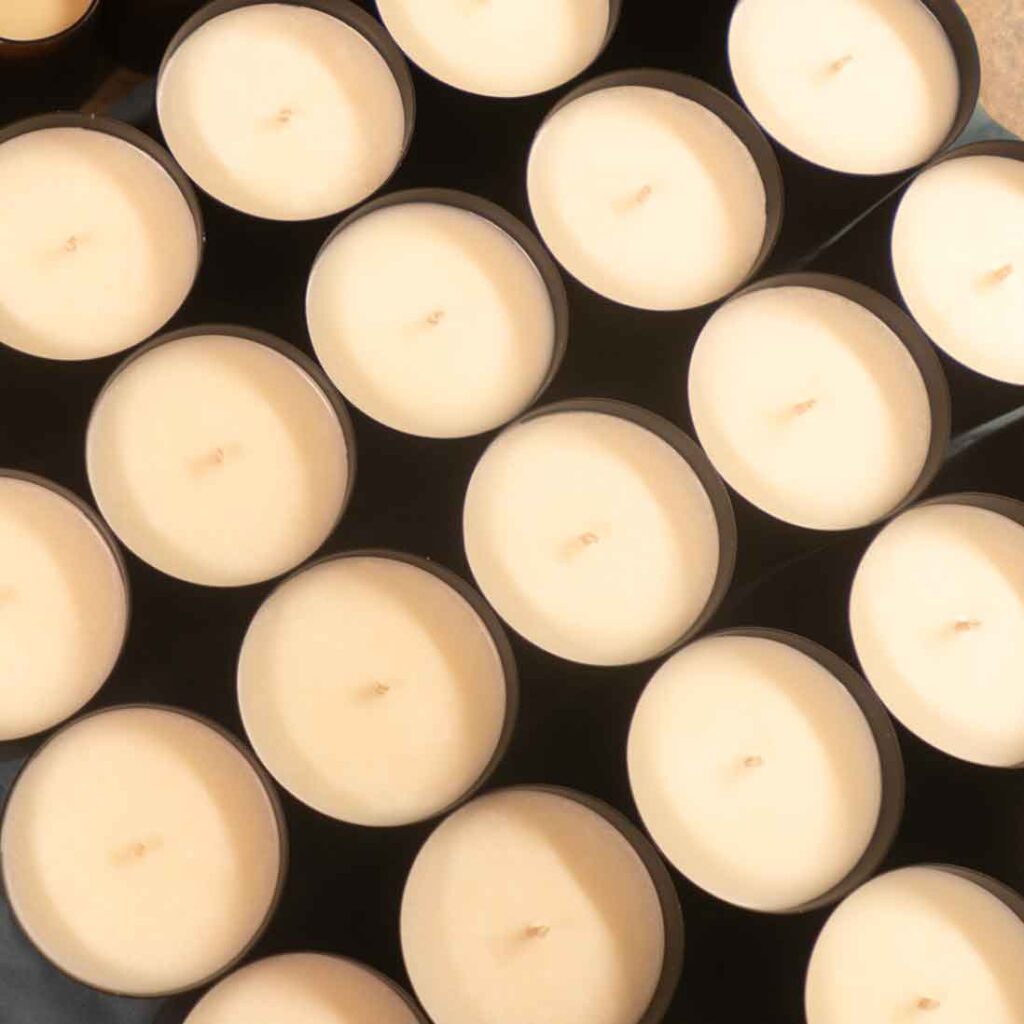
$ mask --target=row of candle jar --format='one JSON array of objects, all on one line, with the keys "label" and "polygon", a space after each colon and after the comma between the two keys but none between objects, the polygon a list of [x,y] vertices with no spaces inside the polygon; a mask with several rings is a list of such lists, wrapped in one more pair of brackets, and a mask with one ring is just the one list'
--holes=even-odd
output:
[{"label": "row of candle jar", "polygon": [[[816,941],[806,980],[808,1024],[852,1024],[875,1012],[897,1020],[942,1007],[949,1020],[1011,1023],[1024,1009],[1018,966],[1024,947],[1024,904],[1014,893],[965,869],[937,866],[905,869],[871,879],[897,831],[904,793],[897,738],[876,695],[848,665],[808,640],[775,631],[736,630],[699,639],[663,664],[642,694],[629,734],[628,773],[641,818],[663,854],[692,881],[724,900],[757,911],[799,912],[843,899]],[[81,982],[119,994],[154,997],[210,983],[249,951],[274,913],[286,873],[287,839],[278,798],[259,764],[225,731],[181,709],[137,705],[94,711],[59,730],[29,758],[11,789],[0,828],[0,866],[5,894],[27,938],[56,966]],[[329,814],[381,826],[439,810],[489,755],[471,732],[505,735],[514,683],[501,635],[466,590],[436,571],[402,558],[353,554],[312,567],[283,585],[259,612],[246,638],[238,673],[243,719],[258,755],[287,790]],[[422,846],[406,880],[399,919],[402,953],[414,990],[434,1024],[549,1021],[552,1005],[567,1024],[652,1024],[662,1018],[680,978],[683,921],[672,881],[653,847],[616,811],[589,796],[555,787],[521,786],[477,796],[448,815]],[[385,980],[351,962],[307,956],[256,962],[213,988],[193,1010],[188,1024],[230,1024],[271,1005],[281,1022],[304,1021],[314,1006],[325,1020],[422,1021],[414,1005]]]},{"label": "row of candle jar", "polygon": [[[561,86],[591,66],[615,32],[622,0],[522,0],[515,4],[467,4],[450,0],[377,0],[384,26],[345,0],[249,5],[239,2],[211,4],[194,15],[171,41],[161,74],[162,106],[176,139],[189,154],[186,166],[216,194],[242,206],[254,196],[233,172],[241,165],[250,173],[270,157],[293,183],[338,184],[337,157],[364,157],[359,188],[371,190],[402,157],[402,119],[412,119],[412,85],[402,51],[429,74],[457,88],[496,98],[529,95]],[[810,14],[789,0],[741,0],[733,15],[725,42],[736,89],[753,114],[783,145],[820,166],[858,174],[894,173],[925,161],[962,128],[977,99],[978,58],[969,27],[953,0],[894,0],[884,5],[865,5],[846,0],[821,0]],[[71,31],[96,12],[97,0],[9,0],[0,14],[0,49]],[[328,187],[320,196],[340,210],[346,190]],[[267,123],[282,109],[289,130],[268,134]],[[277,70],[269,83],[260,70],[270,64]]]}]

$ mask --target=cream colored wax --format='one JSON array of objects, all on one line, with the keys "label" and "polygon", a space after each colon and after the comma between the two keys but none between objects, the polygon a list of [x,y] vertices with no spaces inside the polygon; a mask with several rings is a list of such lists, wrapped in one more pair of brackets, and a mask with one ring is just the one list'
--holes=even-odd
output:
[{"label": "cream colored wax", "polygon": [[90,359],[120,351],[152,335],[175,313],[187,295],[198,268],[200,242],[189,204],[171,177],[152,157],[128,142],[100,130],[78,127],[46,127],[16,135],[0,145],[0,342],[33,355],[62,360]]},{"label": "cream colored wax", "polygon": [[389,826],[412,822],[444,810],[475,784],[490,762],[502,733],[506,707],[505,673],[495,643],[480,617],[456,590],[433,573],[395,558],[358,555],[325,561],[284,582],[262,606],[245,637],[238,670],[239,701],[246,730],[261,760],[288,791],[325,814],[362,825]]},{"label": "cream colored wax", "polygon": [[470,92],[497,97],[523,96],[555,88],[582,72],[598,55],[610,27],[610,0],[501,0],[494,2],[455,0],[376,0],[384,23],[408,57],[430,74],[448,84]]},{"label": "cream colored wax", "polygon": [[164,342],[138,356],[112,377],[97,400],[87,434],[87,469],[98,506],[117,535],[140,558],[171,576],[216,587],[242,585],[274,577],[300,564],[324,542],[339,518],[347,488],[349,457],[340,421],[323,391],[294,360],[266,345],[228,334],[195,334]]},{"label": "cream colored wax", "polygon": [[641,816],[654,841],[676,867],[694,883],[729,902],[760,911],[791,911],[824,895],[851,873],[865,852],[877,827],[882,795],[880,758],[870,727],[855,700],[836,677],[814,658],[779,640],[755,636],[714,635],[683,648],[658,670],[641,696],[628,737],[629,780]]},{"label": "cream colored wax", "polygon": [[382,55],[362,34],[335,16],[297,4],[261,3],[227,11],[205,22],[180,43],[165,63],[158,81],[157,104],[161,129],[173,154],[196,183],[217,199],[244,212],[271,219],[300,220],[325,216],[361,202],[387,179],[400,161],[404,147],[405,111],[397,83]]},{"label": "cream colored wax", "polygon": [[552,364],[555,328],[551,298],[535,264],[509,235],[483,216],[440,202],[409,202],[382,208],[358,218],[330,241],[315,263],[307,292],[307,319],[315,351],[333,381],[351,402],[376,420],[401,431],[431,437],[461,437],[497,427],[522,411],[534,399]]},{"label": "cream colored wax", "polygon": [[87,984],[130,995],[151,995],[192,987],[226,967],[256,936],[271,909],[282,865],[279,826],[267,789],[237,747],[208,725],[173,709],[129,708],[107,710],[72,723],[50,740],[28,763],[11,792],[0,835],[3,879],[13,912],[33,943],[60,968]]},{"label": "cream colored wax", "polygon": [[421,1019],[402,995],[380,975],[359,963],[337,957],[311,953],[292,953],[267,958],[248,965],[228,976],[203,997],[186,1019],[185,1024],[420,1024]]},{"label": "cream colored wax", "polygon": [[653,881],[631,844],[603,817],[567,796],[527,789],[498,791],[473,801],[445,820],[427,841],[414,862],[403,896],[400,921],[403,956],[415,990],[434,1024],[636,1024],[648,1006],[661,975],[665,946],[664,922]]},{"label": "cream colored wax", "polygon": [[838,171],[859,174],[885,174],[907,169],[932,157],[952,129],[960,97],[959,71],[953,49],[936,17],[918,0],[740,0],[733,15],[728,38],[729,61],[738,92],[754,116],[780,143],[808,161]]},{"label": "cream colored wax", "polygon": [[24,737],[58,724],[89,701],[107,679],[119,654],[127,626],[129,593],[117,559],[101,532],[73,502],[43,483],[0,474],[0,741]]},{"label": "cream colored wax", "polygon": [[1024,1018],[1024,978],[1019,967],[1024,957],[1024,923],[1008,905],[976,882],[939,867],[909,867],[880,876],[853,893],[835,911],[820,934],[811,958],[806,983],[806,1024],[1016,1024]]},{"label": "cream colored wax", "polygon": [[892,260],[900,291],[912,314],[940,348],[971,369],[1011,384],[1024,384],[1024,160],[978,155],[945,161],[923,172],[909,187],[900,204],[892,233]]},{"label": "cream colored wax", "polygon": [[706,107],[665,90],[641,86],[611,86],[583,95],[557,110],[541,127],[531,151],[528,168],[528,194],[532,213],[543,239],[566,270],[598,294],[630,306],[654,310],[674,310],[700,306],[733,291],[752,270],[764,242],[767,220],[765,187],[752,155],[731,129]]},{"label": "cream colored wax", "polygon": [[823,289],[785,286],[751,291],[726,303],[708,321],[695,346],[689,372],[689,402],[697,437],[720,473],[744,497],[773,516],[803,527],[832,530],[860,527],[890,512],[908,496],[923,471],[933,435],[929,397],[919,368],[900,338],[874,314],[856,302]]},{"label": "cream colored wax", "polygon": [[986,509],[943,502],[913,508],[890,523],[873,541],[856,572],[850,599],[850,624],[857,655],[870,682],[891,711],[909,730],[945,752],[976,763],[1009,767],[1024,762],[1024,689],[1021,685],[1021,666],[1024,662],[1024,528],[1014,520]]},{"label": "cream colored wax", "polygon": [[63,32],[81,19],[91,5],[92,0],[4,0],[0,7],[0,40],[31,41],[45,39]]},{"label": "cream colored wax", "polygon": [[484,453],[470,480],[462,518],[467,558],[481,590],[505,621],[538,647],[570,660],[597,665],[625,664],[654,657],[683,637],[702,613],[710,597],[719,567],[719,530],[708,494],[688,462],[664,440],[628,419],[604,413],[555,410],[506,429]]}]

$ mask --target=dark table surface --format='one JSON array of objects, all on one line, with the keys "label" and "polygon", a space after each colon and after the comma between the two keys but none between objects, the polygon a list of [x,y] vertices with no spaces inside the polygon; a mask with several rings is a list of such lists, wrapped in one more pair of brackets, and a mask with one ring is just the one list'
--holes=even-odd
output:
[{"label": "dark table surface", "polygon": [[[253,956],[301,948],[336,952],[360,959],[405,982],[396,927],[403,878],[431,826],[373,831],[330,821],[284,795],[293,858],[281,908]],[[135,616],[124,656],[97,705],[153,700],[187,706],[241,733],[234,688],[235,663],[245,628],[271,585],[213,591],[169,579],[128,555]],[[578,787],[636,817],[626,778],[624,748],[630,713],[653,665],[610,670],[570,665],[514,639],[523,687],[521,716],[510,749],[491,785],[540,781]],[[797,1024],[802,1020],[802,978],[811,946],[827,912],[785,917],[751,914],[710,898],[675,874],[688,930],[683,978],[668,1018],[671,1024]],[[465,484],[489,437],[440,442],[402,436],[355,413],[360,469],[351,509],[324,548],[391,547],[427,556],[467,575],[458,523]],[[226,320],[269,330],[310,351],[303,315],[304,286],[313,257],[335,220],[281,225],[248,219],[203,197],[209,246],[197,287],[171,326]],[[410,153],[388,190],[417,186],[455,187],[486,196],[529,222],[523,177],[529,144],[543,116],[562,92],[502,102],[459,93],[415,71],[419,121]],[[573,319],[568,357],[547,398],[605,396],[639,403],[690,429],[684,378],[693,341],[711,309],[659,315],[614,306],[567,279]],[[908,821],[890,863],[951,860],[996,872],[1024,886],[1017,833],[1024,825],[1020,776],[971,768],[943,758],[901,732],[911,771]],[[41,361],[0,347],[0,464],[41,473],[88,497],[82,442],[91,403],[120,357],[79,364]],[[188,1002],[119,1000],[101,996],[63,978],[30,950],[0,903],[0,1024],[131,1024],[180,1018]],[[684,70],[732,92],[724,51],[731,0],[679,5],[662,0],[624,0],[624,16],[613,42],[592,73],[639,65]],[[849,657],[843,601],[860,534],[825,555],[826,576],[802,563],[731,601],[715,623],[780,624],[822,640]],[[780,153],[789,191],[789,214],[774,269],[783,269],[900,183],[894,179],[853,179],[820,171]],[[4,67],[0,74],[0,114],[11,116],[79,103],[96,84],[98,67],[71,84]],[[111,0],[103,30],[119,60],[152,65],[154,43],[119,30],[118,0]],[[740,539],[746,556],[757,566],[771,561],[780,536],[772,522],[747,508],[740,521],[755,523]],[[868,244],[844,257],[844,272],[871,280],[881,256]],[[121,112],[158,136],[144,87]],[[0,764],[0,788],[6,789],[18,763]],[[175,0],[149,0],[163,11]]]}]

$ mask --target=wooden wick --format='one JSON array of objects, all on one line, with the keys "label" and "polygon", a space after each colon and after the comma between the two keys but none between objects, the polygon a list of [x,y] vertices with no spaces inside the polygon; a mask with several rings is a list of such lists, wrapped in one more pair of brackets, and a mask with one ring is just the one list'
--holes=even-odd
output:
[{"label": "wooden wick", "polygon": [[376,682],[373,689],[375,693],[382,696],[390,692],[391,688],[390,685],[380,682]]},{"label": "wooden wick", "polygon": [[1013,264],[1008,262],[991,273],[991,278],[994,283],[1000,283],[1008,278],[1013,273],[1014,269]]},{"label": "wooden wick", "polygon": [[585,547],[591,546],[598,543],[600,539],[598,535],[591,531],[587,531],[579,536],[579,543]]},{"label": "wooden wick", "polygon": [[973,619],[958,619],[954,625],[954,630],[958,633],[968,633],[981,627],[981,620]]},{"label": "wooden wick", "polygon": [[793,413],[798,416],[801,416],[812,410],[817,404],[817,399],[811,398],[800,402],[793,406]]},{"label": "wooden wick", "polygon": [[287,106],[281,108],[274,119],[280,124],[286,124],[290,122],[295,113],[293,109]]},{"label": "wooden wick", "polygon": [[744,757],[743,766],[747,768],[757,768],[762,766],[764,762],[763,757],[756,755]]},{"label": "wooden wick", "polygon": [[550,931],[550,926],[543,924],[532,924],[526,928],[526,935],[531,938],[544,938]]},{"label": "wooden wick", "polygon": [[921,997],[916,1002],[917,1009],[928,1011],[936,1009],[941,1005],[938,1000],[928,997]]},{"label": "wooden wick", "polygon": [[636,196],[636,202],[639,204],[643,204],[650,198],[653,193],[653,187],[649,184],[645,184],[638,192]]},{"label": "wooden wick", "polygon": [[829,69],[832,73],[840,73],[848,64],[852,62],[853,58],[852,54],[847,54],[842,57],[834,61],[830,64]]},{"label": "wooden wick", "polygon": [[63,243],[63,249],[68,253],[77,251],[79,243],[77,236],[72,235]]},{"label": "wooden wick", "polygon": [[446,313],[442,310],[436,310],[429,315],[426,319],[427,324],[431,326],[437,326],[443,319]]}]

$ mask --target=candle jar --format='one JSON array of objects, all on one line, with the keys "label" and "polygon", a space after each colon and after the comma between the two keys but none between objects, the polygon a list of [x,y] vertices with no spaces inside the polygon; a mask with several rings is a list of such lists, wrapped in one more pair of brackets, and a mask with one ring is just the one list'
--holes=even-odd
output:
[{"label": "candle jar", "polygon": [[165,333],[131,355],[110,377],[95,402],[86,434],[86,467],[97,504],[114,531],[139,558],[170,576],[206,586],[245,586],[289,572],[316,551],[339,524],[352,493],[356,464],[354,430],[342,400],[317,365],[296,348],[265,332],[234,325],[206,325]]},{"label": "candle jar", "polygon": [[[309,220],[334,214],[359,203],[383,186],[403,159],[411,141],[415,116],[415,95],[406,60],[379,22],[347,0],[286,0],[283,4],[260,0],[212,0],[185,23],[169,43],[157,77],[157,109],[161,129],[172,153],[200,188],[220,202],[252,216],[283,221]],[[339,85],[345,90],[345,104],[334,94]],[[276,67],[273,76],[264,72],[268,62]]]},{"label": "candle jar", "polygon": [[535,645],[568,660],[593,665],[622,665],[645,661],[672,650],[701,629],[721,602],[732,578],[736,552],[735,523],[727,491],[702,451],[676,426],[646,410],[611,400],[577,399],[542,407],[527,414],[498,435],[480,460],[469,483],[463,514],[463,531],[467,557],[478,586],[505,622]]},{"label": "candle jar", "polygon": [[779,168],[771,147],[754,122],[734,102],[708,84],[673,71],[630,70],[599,76],[566,95],[549,113],[535,137],[529,158],[527,184],[530,206],[541,237],[565,269],[594,292],[630,307],[665,311],[695,308],[724,297],[754,276],[770,255],[782,223],[783,189]]},{"label": "candle jar", "polygon": [[78,0],[77,4],[60,5],[41,3],[36,0],[15,0],[0,11],[0,123],[37,112],[42,107],[76,107],[87,97],[98,80],[102,55],[98,29],[100,0]]},{"label": "candle jar", "polygon": [[119,352],[152,336],[182,307],[199,274],[205,239],[201,210],[191,183],[166,151],[150,137],[121,121],[75,113],[51,113],[23,120],[0,129],[0,191],[23,197],[0,215],[0,260],[5,270],[0,288],[0,341],[29,354],[60,360],[92,359]]},{"label": "candle jar", "polygon": [[[852,280],[816,273],[799,273],[761,279],[719,308],[707,323],[695,346],[689,369],[689,405],[697,435],[715,466],[739,495],[735,504],[743,542],[738,576],[744,582],[755,580],[769,568],[825,542],[829,533],[861,528],[883,520],[917,499],[930,484],[948,451],[951,415],[949,393],[939,360],[918,325],[888,298]],[[764,344],[773,324],[777,325],[778,344]]]},{"label": "candle jar", "polygon": [[111,707],[79,717],[50,736],[22,766],[8,794],[0,825],[0,877],[15,920],[36,951],[69,977],[106,994],[153,997],[171,995],[208,984],[243,959],[262,934],[277,908],[287,868],[287,836],[281,808],[269,779],[251,754],[226,729],[190,711],[151,704]]},{"label": "candle jar", "polygon": [[315,351],[333,381],[350,402],[377,421],[398,430],[426,437],[463,437],[497,428],[532,405],[554,380],[566,349],[569,333],[569,304],[558,268],[535,235],[507,211],[481,197],[446,189],[415,189],[385,195],[355,210],[331,233],[315,259],[306,293],[307,322]]},{"label": "candle jar", "polygon": [[930,1014],[966,1020],[984,1020],[993,1024],[1012,1024],[1024,1010],[1024,988],[1016,966],[1024,950],[1024,902],[1015,891],[975,871],[938,863],[904,868],[876,878],[853,894],[835,911],[820,934],[811,957],[806,979],[805,1010],[808,1024],[853,1024],[874,1013],[877,1019],[926,1019]]},{"label": "candle jar", "polygon": [[[465,805],[439,825],[418,853],[403,894],[401,914],[402,953],[415,991],[435,1024],[487,1024],[514,1019],[524,1024],[550,1019],[553,1006],[563,1024],[656,1024],[664,1019],[682,970],[683,921],[678,898],[667,870],[648,840],[616,810],[589,795],[560,787],[533,785],[496,790]],[[446,942],[437,942],[438,922],[446,924]]]},{"label": "candle jar", "polygon": [[904,804],[904,773],[898,740],[884,706],[864,679],[844,661],[813,641],[778,629],[738,628],[712,634],[684,647],[662,666],[643,691],[632,722],[628,745],[629,781],[644,825],[668,860],[695,884],[728,903],[764,913],[802,913],[833,904],[871,877],[885,858],[897,834]]},{"label": "candle jar", "polygon": [[427,73],[448,85],[480,95],[504,98],[528,96],[548,91],[576,77],[597,60],[614,34],[621,14],[622,0],[525,0],[499,8],[470,8],[444,0],[432,3],[421,0],[376,0],[383,23],[408,56]]},{"label": "candle jar", "polygon": [[11,675],[0,689],[8,696],[0,716],[0,760],[15,760],[29,753],[50,730],[91,703],[117,665],[127,637],[130,617],[130,584],[118,543],[99,515],[76,494],[40,476],[12,469],[0,469],[0,621],[8,654],[3,660]]},{"label": "candle jar", "polygon": [[333,818],[365,826],[406,826],[447,813],[477,792],[491,776],[508,747],[518,708],[518,680],[514,655],[501,624],[482,597],[460,577],[432,561],[399,552],[365,550],[327,556],[290,576],[269,595],[248,629],[238,662],[238,697],[245,729],[259,757],[282,786],[304,803]]}]

